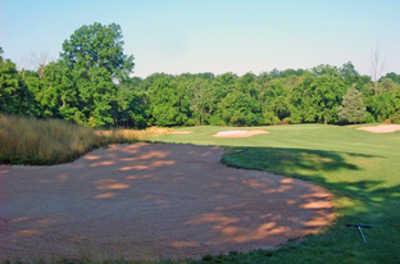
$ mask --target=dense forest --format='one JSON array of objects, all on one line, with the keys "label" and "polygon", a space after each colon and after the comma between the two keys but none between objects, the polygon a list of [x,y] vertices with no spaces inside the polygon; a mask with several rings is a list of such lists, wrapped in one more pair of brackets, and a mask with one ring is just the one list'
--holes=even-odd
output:
[{"label": "dense forest", "polygon": [[216,75],[209,73],[171,75],[162,73],[157,73],[143,79],[132,76],[134,65],[134,57],[124,54],[121,28],[115,24],[105,25],[96,23],[77,29],[64,43],[58,60],[39,67],[36,71],[18,70],[13,62],[4,58],[0,47],[0,113],[32,116],[42,118],[60,118],[91,127],[129,127],[142,128],[147,126],[220,125],[248,126],[287,123],[317,123],[344,124],[387,121],[400,122],[400,74],[389,73],[374,81],[368,76],[359,74],[350,61],[340,67],[322,65],[309,69],[290,69],[282,71],[275,70],[257,75],[248,73],[241,76],[231,73]]}]

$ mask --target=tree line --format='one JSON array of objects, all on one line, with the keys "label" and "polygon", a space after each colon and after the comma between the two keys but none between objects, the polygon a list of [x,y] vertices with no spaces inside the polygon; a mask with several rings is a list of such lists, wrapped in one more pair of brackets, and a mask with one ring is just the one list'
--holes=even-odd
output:
[{"label": "tree line", "polygon": [[41,118],[60,118],[82,125],[92,127],[128,127],[141,128],[153,125],[161,126],[222,125],[247,126],[279,124],[315,123],[344,124],[385,121],[400,122],[400,74],[388,73],[377,81],[372,81],[370,77],[357,72],[353,64],[349,62],[339,67],[328,65],[322,65],[309,69],[274,70],[259,74],[248,73],[241,76],[231,73],[216,75],[209,73],[171,75],[162,73],[156,73],[145,78],[132,77],[134,66],[134,57],[125,54],[123,48],[124,43],[120,26],[115,24],[103,25],[99,23],[79,27],[63,44],[59,59],[46,65],[41,65],[36,71],[24,70],[17,70],[16,65],[8,59],[3,58],[0,47],[0,112],[10,114],[26,115]]}]

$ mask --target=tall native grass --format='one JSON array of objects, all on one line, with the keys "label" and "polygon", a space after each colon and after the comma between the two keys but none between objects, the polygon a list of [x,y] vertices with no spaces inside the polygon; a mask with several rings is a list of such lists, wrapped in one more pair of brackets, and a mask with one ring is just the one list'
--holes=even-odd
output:
[{"label": "tall native grass", "polygon": [[123,129],[101,130],[96,130],[96,134],[105,138],[114,143],[123,143],[138,140],[146,140],[150,138],[155,137],[162,135],[168,134],[172,134],[176,131],[172,128],[150,127],[142,130],[128,129]]},{"label": "tall native grass", "polygon": [[88,151],[105,143],[104,139],[96,134],[94,130],[89,128],[85,128],[65,121],[53,119],[42,120],[33,118],[0,115],[0,162],[4,163],[23,164],[52,164],[69,161]]},{"label": "tall native grass", "polygon": [[174,129],[151,127],[143,130],[125,129],[101,130],[95,130],[90,128],[82,127],[67,121],[56,119],[38,119],[26,117],[14,116],[0,115],[0,163],[46,165],[61,163],[70,161],[95,148],[114,143],[128,143],[146,139],[164,134],[172,133]]}]

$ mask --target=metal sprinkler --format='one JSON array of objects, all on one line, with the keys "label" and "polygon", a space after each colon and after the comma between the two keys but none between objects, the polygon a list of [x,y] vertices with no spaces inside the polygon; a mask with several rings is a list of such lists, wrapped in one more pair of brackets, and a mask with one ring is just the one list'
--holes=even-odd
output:
[{"label": "metal sprinkler", "polygon": [[368,228],[368,229],[373,227],[373,226],[366,224],[346,224],[347,227],[352,227],[357,228],[358,232],[359,232],[362,239],[364,243],[367,243],[367,239],[364,233],[363,232],[362,228]]}]

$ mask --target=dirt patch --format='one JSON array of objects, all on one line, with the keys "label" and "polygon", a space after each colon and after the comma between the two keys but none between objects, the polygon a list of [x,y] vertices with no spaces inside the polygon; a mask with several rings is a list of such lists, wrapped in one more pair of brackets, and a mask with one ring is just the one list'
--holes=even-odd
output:
[{"label": "dirt patch", "polygon": [[242,138],[249,137],[262,134],[267,134],[270,132],[263,130],[224,130],[226,131],[221,131],[217,132],[214,136],[216,137],[225,138]]},{"label": "dirt patch", "polygon": [[129,145],[115,145],[89,153],[73,163],[51,166],[0,166],[0,261],[9,258],[28,259],[62,257],[89,257],[97,260],[126,258],[133,259],[150,259],[196,257],[230,251],[243,251],[261,248],[273,248],[291,239],[316,233],[333,221],[332,195],[323,188],[298,180],[274,175],[259,171],[236,169],[224,166],[219,161],[223,152],[221,148],[186,145],[137,143]]},{"label": "dirt patch", "polygon": [[375,126],[371,126],[361,127],[357,129],[373,133],[390,133],[398,131],[400,131],[400,125],[392,124],[383,124]]}]

